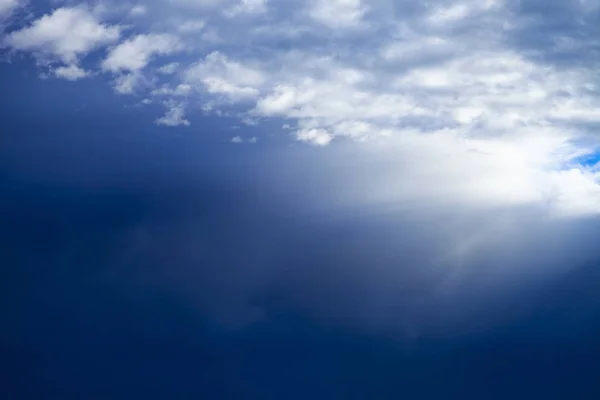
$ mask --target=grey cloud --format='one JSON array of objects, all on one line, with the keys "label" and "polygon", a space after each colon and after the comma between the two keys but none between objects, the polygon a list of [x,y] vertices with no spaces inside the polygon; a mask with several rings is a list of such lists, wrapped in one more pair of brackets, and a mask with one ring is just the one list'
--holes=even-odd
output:
[{"label": "grey cloud", "polygon": [[576,68],[595,65],[600,58],[599,48],[600,26],[596,23],[600,17],[600,8],[596,2],[566,1],[552,1],[527,0],[511,3],[509,26],[506,37],[509,45],[519,49],[540,62],[548,63],[565,68]]}]

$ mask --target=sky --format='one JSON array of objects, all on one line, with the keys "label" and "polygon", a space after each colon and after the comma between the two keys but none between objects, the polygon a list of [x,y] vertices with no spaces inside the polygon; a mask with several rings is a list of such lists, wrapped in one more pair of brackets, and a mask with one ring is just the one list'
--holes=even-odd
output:
[{"label": "sky", "polygon": [[531,399],[597,399],[600,394],[600,163],[600,24],[600,0],[428,0],[154,0],[142,1],[0,0],[0,357],[0,397],[8,399],[188,399],[365,399]]}]

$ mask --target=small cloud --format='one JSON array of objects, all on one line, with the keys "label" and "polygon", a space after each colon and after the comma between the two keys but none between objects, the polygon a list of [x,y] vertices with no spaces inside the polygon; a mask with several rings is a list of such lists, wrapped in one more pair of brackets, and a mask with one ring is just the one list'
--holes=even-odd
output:
[{"label": "small cloud", "polygon": [[54,75],[59,78],[65,79],[70,81],[74,81],[88,77],[89,73],[75,64],[70,64],[72,65],[64,66],[60,67],[54,70]]},{"label": "small cloud", "polygon": [[258,139],[256,137],[252,137],[249,141],[249,143],[255,144],[256,142],[257,144]]},{"label": "small cloud", "polygon": [[201,109],[205,114],[209,113],[214,110],[215,105],[214,102],[210,101],[201,105]]},{"label": "small cloud", "polygon": [[190,84],[199,83],[203,84],[207,92],[214,94],[222,94],[227,96],[232,99],[255,97],[260,93],[258,87],[264,83],[266,78],[261,71],[232,60],[218,51],[216,51],[206,56],[204,60],[190,67],[185,74],[185,81]]},{"label": "small cloud", "polygon": [[157,72],[164,75],[170,75],[174,74],[177,70],[179,66],[179,63],[175,62],[164,65],[156,70],[158,71]]},{"label": "small cloud", "polygon": [[249,126],[257,126],[259,123],[260,122],[256,119],[252,118],[244,118],[241,122],[246,125]]},{"label": "small cloud", "polygon": [[314,145],[323,147],[328,145],[334,138],[324,129],[312,128],[314,129],[303,129],[296,132],[296,136],[298,141],[306,142]]},{"label": "small cloud", "polygon": [[236,136],[231,139],[231,142],[235,144],[239,144],[243,143],[243,138],[239,136]]},{"label": "small cloud", "polygon": [[139,4],[135,6],[130,10],[130,15],[136,17],[145,15],[147,12],[147,8],[144,6]]},{"label": "small cloud", "polygon": [[164,116],[160,118],[155,121],[157,125],[161,125],[170,127],[185,126],[189,126],[190,122],[185,118],[185,109],[183,104],[171,102],[164,103],[168,108]]},{"label": "small cloud", "polygon": [[158,89],[153,90],[150,95],[159,96],[185,96],[189,95],[192,91],[192,87],[188,84],[178,84],[175,88],[171,88],[167,86],[164,86]]},{"label": "small cloud", "polygon": [[102,63],[102,70],[113,72],[128,71],[138,71],[144,68],[155,55],[167,55],[179,51],[182,47],[177,37],[169,34],[141,34],[118,45],[111,50],[106,58]]},{"label": "small cloud", "polygon": [[135,73],[131,73],[129,74],[121,75],[114,80],[114,90],[119,94],[132,94],[136,93],[137,89],[143,85],[145,81],[142,75]]}]

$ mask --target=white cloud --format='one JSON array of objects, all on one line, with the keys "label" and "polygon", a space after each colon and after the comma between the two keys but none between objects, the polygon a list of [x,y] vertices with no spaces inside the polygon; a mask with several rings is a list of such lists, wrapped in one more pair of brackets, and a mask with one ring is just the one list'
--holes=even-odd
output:
[{"label": "white cloud", "polygon": [[143,69],[151,60],[154,55],[166,55],[174,53],[181,50],[181,44],[175,36],[168,34],[140,34],[118,45],[111,50],[107,57],[102,63],[102,68],[107,71],[115,72],[124,71],[137,71]]},{"label": "white cloud", "polygon": [[259,93],[259,86],[263,84],[266,78],[263,76],[262,72],[258,70],[235,61],[229,60],[228,57],[219,52],[213,52],[207,56],[204,60],[190,67],[185,73],[185,82],[193,85],[202,84],[208,93],[225,95],[232,99],[236,99],[250,97],[256,97]]},{"label": "white cloud", "polygon": [[193,89],[190,85],[186,84],[178,84],[175,88],[171,88],[167,86],[161,87],[152,91],[151,94],[157,96],[172,96],[176,97],[183,96],[187,96],[191,93]]},{"label": "white cloud", "polygon": [[29,26],[15,32],[10,33],[5,39],[6,44],[16,50],[33,52],[41,56],[58,58],[67,63],[73,63],[77,61],[78,57],[83,56],[95,49],[113,42],[119,38],[120,30],[119,26],[111,26],[103,24],[97,19],[90,9],[84,6],[79,6],[71,8],[60,8],[51,13],[36,20]]},{"label": "white cloud", "polygon": [[[139,93],[168,103],[166,115],[155,122],[169,126],[188,125],[183,102],[202,104],[198,112],[239,117],[243,121],[274,120],[287,127],[280,134],[293,134],[296,140],[324,148],[339,140],[365,142],[364,147],[379,146],[382,156],[393,151],[389,168],[395,175],[382,175],[379,187],[366,190],[370,200],[423,203],[444,201],[483,207],[542,204],[557,215],[600,213],[598,174],[577,161],[581,155],[598,151],[600,140],[589,132],[600,120],[600,89],[596,82],[594,42],[584,40],[585,35],[556,34],[569,46],[528,49],[518,46],[540,46],[539,36],[547,34],[543,18],[559,18],[533,8],[528,15],[519,15],[521,9],[501,0],[433,0],[424,4],[407,1],[313,0],[276,1],[244,0],[163,0],[149,3],[143,18],[129,18],[130,7],[124,12],[134,36],[111,48],[100,69],[117,74],[114,83],[117,93]],[[83,6],[59,10],[8,36],[13,48],[56,57],[66,64],[59,74],[77,76],[79,58],[91,50],[116,41],[120,28],[101,24],[96,14]],[[590,30],[598,10],[594,2],[570,1],[567,8],[580,30]],[[73,30],[82,38],[78,46],[66,45]],[[569,54],[559,59],[555,52],[580,50],[581,60]],[[170,55],[167,65],[154,66],[153,59],[162,55]],[[63,13],[81,14],[82,19],[66,18]]]},{"label": "white cloud", "polygon": [[76,65],[70,64],[72,65],[58,67],[54,71],[55,76],[64,79],[71,81],[75,81],[89,76],[89,73],[85,70],[81,68]]},{"label": "white cloud", "polygon": [[316,21],[332,28],[341,28],[354,27],[361,24],[363,16],[368,8],[362,4],[361,0],[312,0],[310,16]]},{"label": "white cloud", "polygon": [[329,132],[324,129],[314,128],[309,129],[302,129],[297,132],[297,140],[307,142],[319,146],[325,146],[329,144],[333,140],[333,136]]},{"label": "white cloud", "polygon": [[147,14],[147,9],[144,5],[138,4],[131,8],[130,12],[130,16],[131,15],[135,17],[142,16],[146,14]]},{"label": "white cloud", "polygon": [[161,74],[170,75],[175,73],[179,67],[179,63],[175,62],[174,62],[162,66],[157,69],[157,72]]},{"label": "white cloud", "polygon": [[185,118],[185,108],[183,104],[174,102],[168,102],[164,105],[168,108],[164,116],[156,120],[156,124],[170,127],[185,126],[189,126],[190,122]]},{"label": "white cloud", "polygon": [[243,143],[243,138],[239,136],[236,136],[231,139],[231,142],[235,144],[239,144]]},{"label": "white cloud", "polygon": [[125,95],[134,94],[137,92],[140,87],[144,86],[146,82],[144,78],[141,74],[135,72],[132,73],[121,75],[115,78],[113,87],[116,93]]}]

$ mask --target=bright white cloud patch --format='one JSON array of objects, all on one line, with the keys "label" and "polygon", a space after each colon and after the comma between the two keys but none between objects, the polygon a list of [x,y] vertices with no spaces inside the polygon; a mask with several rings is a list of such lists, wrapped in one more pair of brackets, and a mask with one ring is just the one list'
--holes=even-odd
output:
[{"label": "bright white cloud patch", "polygon": [[31,51],[38,55],[56,58],[67,63],[77,62],[78,57],[82,56],[99,47],[116,41],[120,35],[120,27],[102,24],[88,7],[84,6],[70,8],[60,8],[51,13],[36,20],[29,26],[9,34],[5,39],[5,44],[17,50],[24,51]]},{"label": "bright white cloud patch", "polygon": [[[540,205],[561,216],[600,213],[599,167],[577,161],[600,150],[600,139],[595,132],[600,121],[600,87],[597,82],[597,24],[600,14],[597,2],[574,0],[549,0],[553,7],[542,6],[539,1],[465,0],[404,1],[318,0],[155,0],[127,10],[128,30],[121,29],[115,21],[102,22],[86,5],[58,9],[22,29],[9,33],[4,43],[14,49],[57,59],[65,63],[54,75],[73,80],[93,74],[78,67],[79,58],[103,46],[106,55],[96,68],[113,74],[114,91],[123,94],[142,94],[166,103],[166,114],[155,122],[169,126],[190,125],[184,111],[236,115],[243,121],[280,120],[284,136],[292,132],[297,141],[323,148],[341,139],[364,142],[364,148],[375,148],[391,160],[390,173],[371,180],[380,186],[368,190],[369,201],[458,203],[476,207]],[[117,44],[121,32],[129,35]]]},{"label": "bright white cloud patch", "polygon": [[197,85],[202,85],[208,93],[224,95],[232,99],[239,99],[249,97],[255,97],[260,94],[259,87],[265,82],[266,78],[261,71],[229,59],[228,57],[219,52],[213,52],[207,56],[204,60],[190,67],[185,73],[184,79],[187,83]]},{"label": "bright white cloud patch", "polygon": [[120,44],[111,50],[107,57],[102,63],[102,69],[113,72],[128,71],[137,71],[143,69],[150,61],[153,56],[158,55],[167,55],[179,51],[181,46],[176,36],[165,34],[150,34],[146,35],[138,35]]},{"label": "bright white cloud patch", "polygon": [[67,66],[60,67],[54,70],[54,73],[57,77],[72,81],[75,81],[89,76],[88,72],[81,68],[76,65],[69,65]]},{"label": "bright white cloud patch", "polygon": [[298,140],[306,142],[311,143],[318,146],[326,146],[331,142],[333,138],[331,134],[327,131],[323,129],[315,128],[310,129],[302,129],[297,132],[297,136]]}]

